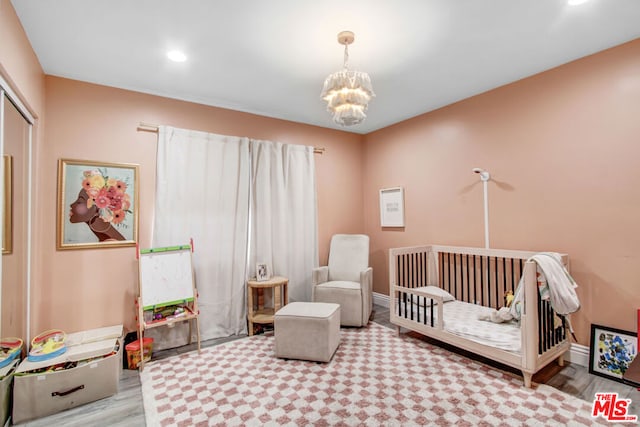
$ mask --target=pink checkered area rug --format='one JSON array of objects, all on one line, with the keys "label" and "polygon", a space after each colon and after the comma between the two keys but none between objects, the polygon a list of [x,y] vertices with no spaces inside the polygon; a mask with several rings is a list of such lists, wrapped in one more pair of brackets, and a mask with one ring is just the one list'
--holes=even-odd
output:
[{"label": "pink checkered area rug", "polygon": [[512,426],[585,425],[606,424],[603,418],[591,418],[591,404],[544,385],[529,389],[523,387],[522,379],[417,339],[395,333],[392,329],[371,322],[367,328],[341,328],[341,344],[329,363],[277,359],[274,355],[274,335],[259,335],[241,339],[147,364],[141,375],[143,397],[147,426],[204,426],[213,425],[236,426],[308,426],[380,426],[446,425],[467,426]]}]

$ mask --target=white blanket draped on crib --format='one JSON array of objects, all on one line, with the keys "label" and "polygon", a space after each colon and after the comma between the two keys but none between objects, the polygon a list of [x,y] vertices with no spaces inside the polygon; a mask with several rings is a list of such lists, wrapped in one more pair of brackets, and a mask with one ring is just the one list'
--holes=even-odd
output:
[{"label": "white blanket draped on crib", "polygon": [[[558,315],[563,316],[576,312],[581,306],[575,290],[577,285],[562,263],[560,254],[552,252],[541,252],[528,259],[537,263],[536,269],[538,289],[542,300],[549,300],[553,309]],[[515,293],[513,302],[509,308],[505,307],[491,312],[482,314],[478,319],[497,323],[507,322],[514,319],[520,320],[524,296],[523,289],[524,277],[521,277]],[[573,335],[573,331],[567,317],[566,319],[570,330]]]},{"label": "white blanket draped on crib", "polygon": [[[567,315],[576,312],[580,307],[580,303],[577,295],[575,289],[577,285],[562,263],[560,254],[553,252],[541,252],[529,258],[537,263],[537,273],[538,289],[543,300],[550,300],[551,305],[556,313],[562,315]],[[513,303],[510,309],[510,314],[516,319],[520,319],[522,302],[524,297],[523,290],[523,284],[524,278],[521,278],[515,293]]]}]

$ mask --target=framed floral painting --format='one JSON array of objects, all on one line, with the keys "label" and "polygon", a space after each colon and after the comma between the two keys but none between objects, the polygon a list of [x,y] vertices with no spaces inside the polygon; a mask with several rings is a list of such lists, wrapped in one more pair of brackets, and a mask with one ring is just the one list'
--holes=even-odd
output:
[{"label": "framed floral painting", "polygon": [[67,159],[60,159],[58,165],[58,210],[57,249],[77,249],[132,246],[137,243],[138,223],[138,165]]}]

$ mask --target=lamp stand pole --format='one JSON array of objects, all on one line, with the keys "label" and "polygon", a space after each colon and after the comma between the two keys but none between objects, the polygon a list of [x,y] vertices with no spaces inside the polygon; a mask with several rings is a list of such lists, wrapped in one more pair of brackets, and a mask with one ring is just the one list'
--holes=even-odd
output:
[{"label": "lamp stand pole", "polygon": [[486,180],[484,177],[481,177],[483,183],[484,203],[484,225],[485,247],[487,249],[489,249],[489,221],[488,198],[488,184],[489,176]]}]

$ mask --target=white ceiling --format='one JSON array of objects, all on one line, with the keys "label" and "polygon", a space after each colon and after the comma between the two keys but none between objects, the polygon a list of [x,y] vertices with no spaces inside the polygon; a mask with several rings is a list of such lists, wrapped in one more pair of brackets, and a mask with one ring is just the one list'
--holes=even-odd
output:
[{"label": "white ceiling", "polygon": [[[231,1],[195,0],[11,0],[46,74],[101,84],[351,132],[367,133],[616,45],[640,37],[640,0],[592,0],[579,6],[569,6],[566,0],[240,0]],[[369,72],[377,97],[370,103],[367,120],[358,125],[342,129],[333,123],[319,96],[325,76],[342,68],[343,48],[335,39],[340,30],[353,30],[357,38],[349,50],[351,69]],[[167,61],[166,50],[182,49],[189,58],[184,64]]]}]

